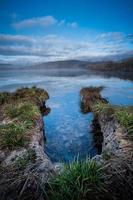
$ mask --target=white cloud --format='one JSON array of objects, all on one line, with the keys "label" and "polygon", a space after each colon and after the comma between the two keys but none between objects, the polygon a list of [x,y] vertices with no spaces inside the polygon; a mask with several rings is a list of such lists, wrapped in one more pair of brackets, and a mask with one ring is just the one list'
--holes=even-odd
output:
[{"label": "white cloud", "polygon": [[78,26],[79,25],[75,22],[71,22],[73,23],[67,23],[67,26],[71,28],[77,28]]},{"label": "white cloud", "polygon": [[[64,26],[72,28],[77,28],[78,26],[79,25],[75,22],[67,22],[63,19],[64,20],[57,20],[55,17],[51,16],[43,16],[41,17],[36,17],[28,19],[22,20],[23,21],[18,21],[11,23],[11,26],[16,29],[21,29],[25,28],[38,27],[38,26],[43,27],[47,27],[55,25],[60,26]],[[14,19],[15,21],[15,18]]]},{"label": "white cloud", "polygon": [[58,26],[66,25],[65,24],[65,20],[62,20],[58,22]]},{"label": "white cloud", "polygon": [[97,36],[97,40],[101,40],[101,42],[112,42],[110,43],[115,42],[120,43],[124,41],[125,39],[125,35],[121,32],[105,32],[107,33],[102,33]]},{"label": "white cloud", "polygon": [[[27,60],[33,62],[62,60],[67,59],[79,59],[83,58],[86,59],[92,57],[105,56],[110,55],[121,54],[127,52],[132,49],[127,48],[129,47],[125,45],[125,41],[124,43],[120,43],[118,38],[118,43],[116,39],[116,38],[110,43],[107,39],[107,41],[100,39],[106,36],[104,35],[101,36],[99,35],[96,40],[91,41],[89,38],[87,39],[80,38],[80,40],[68,39],[70,38],[63,37],[56,35],[48,35],[40,37],[27,36],[21,35],[7,35],[1,34],[0,37],[0,53],[4,58],[5,60],[7,57],[7,61],[11,60],[12,56],[14,61],[15,59],[19,62],[21,60],[25,61]],[[126,42],[129,42],[128,37],[125,37]],[[25,56],[25,59],[21,59],[24,58]]]},{"label": "white cloud", "polygon": [[78,26],[79,25],[75,22],[71,22],[73,23],[67,23],[67,26],[73,28],[77,28]]},{"label": "white cloud", "polygon": [[29,37],[22,35],[16,35],[4,34],[0,34],[0,43],[6,44],[7,42],[7,44],[11,43],[16,44],[14,43],[19,44],[19,43],[26,44],[24,43],[29,44],[31,44],[29,43],[33,44],[35,40],[34,39],[33,37]]},{"label": "white cloud", "polygon": [[16,22],[12,23],[12,26],[17,29],[25,28],[27,27],[42,26],[46,27],[49,26],[55,25],[57,22],[57,20],[52,16],[43,16],[45,17],[40,17],[28,19],[22,20],[24,21]]}]

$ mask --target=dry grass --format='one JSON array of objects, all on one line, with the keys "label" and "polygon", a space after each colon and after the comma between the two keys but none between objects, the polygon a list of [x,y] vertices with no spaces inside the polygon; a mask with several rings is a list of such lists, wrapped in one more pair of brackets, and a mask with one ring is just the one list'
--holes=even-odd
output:
[{"label": "dry grass", "polygon": [[107,102],[106,99],[102,98],[101,94],[100,93],[103,89],[104,87],[102,86],[100,87],[88,87],[81,89],[80,93],[81,97],[81,111],[84,113],[90,112],[92,110],[92,106],[96,101]]},{"label": "dry grass", "polygon": [[14,102],[18,100],[25,101],[25,100],[34,102],[35,103],[41,103],[39,102],[44,101],[48,99],[49,97],[48,92],[43,89],[38,88],[34,87],[30,88],[25,87],[20,89],[19,89],[12,93],[4,92],[0,93],[0,105],[2,105],[6,103],[9,103]]}]

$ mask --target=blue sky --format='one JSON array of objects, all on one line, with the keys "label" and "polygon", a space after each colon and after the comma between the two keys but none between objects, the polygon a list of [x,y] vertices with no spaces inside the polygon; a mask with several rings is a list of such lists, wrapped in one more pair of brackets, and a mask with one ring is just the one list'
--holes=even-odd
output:
[{"label": "blue sky", "polygon": [[133,0],[60,0],[0,0],[0,62],[21,62],[25,57],[25,61],[39,62],[55,60],[70,59],[85,59],[115,55],[133,55]]}]

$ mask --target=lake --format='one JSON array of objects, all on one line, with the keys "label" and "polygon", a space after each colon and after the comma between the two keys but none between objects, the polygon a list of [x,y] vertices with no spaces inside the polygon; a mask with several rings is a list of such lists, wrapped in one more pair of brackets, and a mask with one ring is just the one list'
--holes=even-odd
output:
[{"label": "lake", "polygon": [[82,87],[91,86],[105,86],[105,88],[102,92],[102,95],[109,100],[110,103],[116,105],[133,105],[133,82],[128,80],[124,80],[117,78],[106,78],[102,76],[96,75],[91,75],[87,70],[83,69],[62,69],[48,70],[44,69],[38,70],[27,70],[29,69],[18,70],[15,68],[11,70],[0,70],[0,91],[13,91],[18,88],[26,86],[31,86],[35,85],[39,87],[43,88],[47,90],[51,98],[47,102],[47,106],[51,107],[51,111],[48,116],[44,117],[46,139],[46,143],[44,151],[46,152],[53,162],[63,161],[68,162],[72,161],[75,158],[84,159],[88,156],[92,157],[97,154],[97,150],[94,143],[93,138],[93,134],[91,128],[91,122],[93,118],[92,113],[86,114],[81,113],[80,108],[80,97],[79,92]]}]

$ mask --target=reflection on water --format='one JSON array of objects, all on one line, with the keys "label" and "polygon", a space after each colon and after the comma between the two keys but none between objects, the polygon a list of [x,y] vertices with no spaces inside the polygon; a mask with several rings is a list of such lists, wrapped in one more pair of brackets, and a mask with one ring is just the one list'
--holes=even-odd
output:
[{"label": "reflection on water", "polygon": [[60,161],[58,160],[67,161],[65,162],[70,161],[74,159],[74,157],[79,156],[79,160],[84,158],[88,155],[92,156],[96,154],[96,150],[93,143],[93,139],[90,128],[89,123],[92,119],[93,117],[91,113],[85,115],[80,112],[79,91],[75,90],[77,91],[63,92],[61,93],[53,96],[48,103],[48,104],[51,108],[51,112],[50,113],[46,118],[45,116],[45,131],[47,140],[46,145],[46,151],[53,161]]},{"label": "reflection on water", "polygon": [[[14,90],[19,87],[26,86],[31,86],[35,85],[39,87],[45,88],[50,94],[50,98],[47,103],[48,106],[51,107],[51,112],[45,119],[46,138],[47,138],[46,146],[45,151],[50,156],[52,160],[57,161],[62,160],[66,161],[70,161],[77,156],[84,158],[88,155],[92,156],[96,154],[96,150],[94,147],[93,139],[90,128],[89,124],[93,118],[92,114],[82,114],[80,111],[79,100],[79,92],[82,87],[89,86],[99,86],[103,85],[106,88],[102,91],[102,95],[109,100],[112,104],[127,105],[132,105],[133,101],[133,82],[126,80],[122,80],[118,78],[106,78],[99,76],[92,76],[86,73],[85,70],[81,73],[81,71],[76,71],[76,73],[65,70],[60,73],[56,72],[55,77],[52,71],[46,74],[44,70],[39,71],[31,70],[22,71],[14,70],[10,71],[6,70],[0,71],[0,90]],[[52,73],[52,76],[49,74]]]}]

